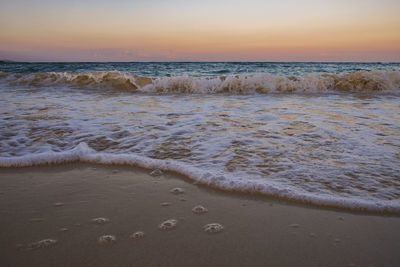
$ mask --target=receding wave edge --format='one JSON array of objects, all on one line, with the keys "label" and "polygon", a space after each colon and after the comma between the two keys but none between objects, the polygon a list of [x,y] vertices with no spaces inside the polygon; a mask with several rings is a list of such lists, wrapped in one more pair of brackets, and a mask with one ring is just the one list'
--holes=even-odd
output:
[{"label": "receding wave edge", "polygon": [[129,165],[141,167],[149,169],[159,169],[165,171],[170,171],[184,175],[198,183],[210,186],[227,191],[234,191],[248,193],[257,193],[284,199],[322,206],[370,212],[400,214],[400,203],[395,201],[372,201],[350,198],[342,198],[334,196],[322,196],[298,191],[294,188],[277,184],[270,181],[258,179],[248,179],[245,181],[220,174],[213,173],[172,160],[159,160],[132,154],[121,154],[103,153],[97,152],[89,147],[84,143],[80,143],[78,146],[71,150],[63,152],[48,152],[15,157],[0,157],[0,167],[24,167],[51,164],[56,164],[72,162],[80,162],[110,165]]}]

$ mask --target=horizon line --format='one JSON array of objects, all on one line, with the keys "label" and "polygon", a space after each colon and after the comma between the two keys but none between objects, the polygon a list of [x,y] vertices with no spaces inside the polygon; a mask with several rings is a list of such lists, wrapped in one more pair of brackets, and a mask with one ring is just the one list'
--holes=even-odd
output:
[{"label": "horizon line", "polygon": [[400,61],[20,61],[4,59],[0,59],[0,63],[328,63],[326,64],[333,63],[345,63],[368,64],[373,64],[371,63],[380,64],[400,64]]}]

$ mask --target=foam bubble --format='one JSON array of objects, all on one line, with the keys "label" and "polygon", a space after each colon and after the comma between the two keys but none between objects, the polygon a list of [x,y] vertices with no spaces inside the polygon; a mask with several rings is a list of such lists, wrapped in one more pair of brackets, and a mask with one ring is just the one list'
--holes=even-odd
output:
[{"label": "foam bubble", "polygon": [[168,220],[167,220],[163,222],[159,225],[159,229],[162,230],[166,231],[171,230],[176,228],[178,221],[174,219],[170,219]]},{"label": "foam bubble", "polygon": [[208,233],[218,233],[223,231],[224,230],[224,226],[218,223],[211,223],[209,224],[208,224],[204,226],[203,225],[203,230]]},{"label": "foam bubble", "polygon": [[98,243],[101,245],[107,245],[114,244],[116,241],[116,237],[113,235],[103,235],[98,238]]},{"label": "foam bubble", "polygon": [[138,231],[134,233],[131,235],[132,240],[133,239],[140,239],[144,237],[145,235],[146,234],[142,231]]},{"label": "foam bubble", "polygon": [[99,224],[105,224],[109,222],[110,220],[108,218],[100,217],[99,218],[95,218],[91,220],[92,223]]},{"label": "foam bubble", "polygon": [[151,176],[159,176],[163,175],[163,172],[161,170],[157,169],[155,170],[154,170],[151,172],[150,173]]},{"label": "foam bubble", "polygon": [[45,248],[53,246],[59,242],[55,239],[44,239],[39,241],[31,243],[27,245],[27,249],[34,249]]},{"label": "foam bubble", "polygon": [[178,188],[174,188],[169,191],[172,193],[178,195],[179,194],[183,194],[184,193],[184,189],[177,187]]},{"label": "foam bubble", "polygon": [[192,210],[193,213],[198,214],[202,214],[208,212],[208,209],[206,208],[201,205],[196,205],[198,206],[195,206]]}]

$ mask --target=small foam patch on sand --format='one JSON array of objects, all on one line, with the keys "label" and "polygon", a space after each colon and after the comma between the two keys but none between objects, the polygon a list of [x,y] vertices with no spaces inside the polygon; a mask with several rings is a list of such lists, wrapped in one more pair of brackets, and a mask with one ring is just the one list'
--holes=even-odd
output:
[{"label": "small foam patch on sand", "polygon": [[146,234],[142,231],[137,231],[135,232],[131,235],[132,240],[133,239],[140,239],[144,237],[145,235]]},{"label": "small foam patch on sand", "polygon": [[163,172],[161,170],[157,169],[155,171],[154,169],[151,173],[150,171],[150,175],[154,177],[163,175]]},{"label": "small foam patch on sand", "polygon": [[45,248],[54,246],[58,241],[55,239],[44,239],[42,240],[28,244],[26,247],[29,250],[37,249],[41,248]]},{"label": "small foam patch on sand", "polygon": [[168,220],[167,220],[163,222],[159,225],[159,229],[165,231],[167,231],[175,229],[177,225],[178,221],[175,219],[170,219]]},{"label": "small foam patch on sand", "polygon": [[101,245],[110,245],[115,243],[116,241],[116,237],[113,235],[103,235],[98,238],[98,243]]},{"label": "small foam patch on sand", "polygon": [[203,228],[204,231],[211,234],[218,233],[222,232],[224,230],[224,226],[218,223],[209,223],[211,224],[206,224]]},{"label": "small foam patch on sand", "polygon": [[192,210],[193,213],[198,214],[202,214],[208,212],[208,209],[201,205],[196,205],[198,206],[195,206]]},{"label": "small foam patch on sand", "polygon": [[111,221],[107,218],[103,217],[98,217],[100,218],[93,218],[91,221],[92,223],[101,225],[109,222]]},{"label": "small foam patch on sand", "polygon": [[171,188],[170,192],[177,195],[179,194],[183,194],[185,192],[184,189],[177,187],[172,189]]}]

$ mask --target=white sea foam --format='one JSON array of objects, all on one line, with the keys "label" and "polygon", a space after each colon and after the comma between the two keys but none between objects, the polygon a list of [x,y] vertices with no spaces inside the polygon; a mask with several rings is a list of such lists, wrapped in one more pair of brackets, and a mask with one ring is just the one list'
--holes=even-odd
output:
[{"label": "white sea foam", "polygon": [[135,232],[131,235],[132,240],[133,239],[140,239],[144,237],[145,235],[146,234],[142,231],[137,231]]},{"label": "white sea foam", "polygon": [[208,212],[208,209],[206,208],[201,205],[196,205],[198,206],[195,206],[192,210],[193,213],[198,214],[202,214]]},{"label": "white sea foam", "polygon": [[95,218],[91,220],[92,223],[102,225],[100,224],[105,224],[109,222],[110,220],[108,218],[100,217],[99,218]]},{"label": "white sea foam", "polygon": [[39,241],[31,243],[26,246],[28,250],[33,249],[46,248],[51,247],[57,244],[58,241],[55,239],[44,239]]},{"label": "white sea foam", "polygon": [[[23,65],[24,71],[19,64],[3,66],[7,73],[0,73],[0,165],[4,167],[73,162],[91,162],[103,164],[125,164],[142,166],[152,171],[151,175],[159,176],[166,170],[182,173],[197,182],[221,189],[264,194],[323,205],[369,210],[398,212],[400,193],[399,175],[400,119],[400,72],[396,64],[388,66],[356,64],[324,64],[293,64],[288,70],[285,64],[267,64],[269,68],[259,68],[257,63],[245,71],[242,64],[229,64],[227,71],[215,72],[215,66],[197,64],[193,72],[182,69],[153,69],[153,65],[139,64],[123,70],[150,75],[145,77],[127,73],[106,71],[82,73],[66,72],[44,72],[61,69],[52,65]],[[355,71],[361,69],[377,69],[373,71],[359,71],[351,73],[334,73]],[[44,71],[40,73],[21,74],[13,72]],[[144,66],[150,71],[136,70]],[[94,71],[85,67],[80,71]],[[267,70],[271,73],[255,73]],[[201,75],[223,75],[207,77]]]},{"label": "white sea foam", "polygon": [[103,235],[98,238],[98,243],[101,245],[110,245],[115,243],[116,242],[116,238],[115,235]]},{"label": "white sea foam", "polygon": [[211,234],[219,233],[223,231],[224,230],[224,226],[218,223],[212,223],[205,225],[203,228],[204,231]]},{"label": "white sea foam", "polygon": [[41,153],[16,157],[0,157],[0,167],[22,167],[70,162],[81,162],[112,165],[131,165],[151,169],[159,169],[165,171],[170,171],[182,174],[199,183],[218,188],[223,190],[245,192],[258,193],[285,199],[326,206],[375,212],[379,212],[400,213],[400,205],[399,201],[393,200],[366,200],[348,197],[341,197],[333,195],[320,195],[302,191],[293,186],[282,185],[275,181],[269,181],[266,179],[248,179],[244,181],[239,177],[231,175],[215,173],[197,168],[184,163],[169,159],[165,160],[155,159],[133,154],[121,154],[103,153],[97,152],[88,147],[86,143],[81,143],[72,150],[61,152]]},{"label": "white sea foam", "polygon": [[165,231],[167,231],[175,229],[177,225],[178,221],[174,219],[170,219],[168,220],[167,220],[163,222],[159,225],[159,229]]}]

